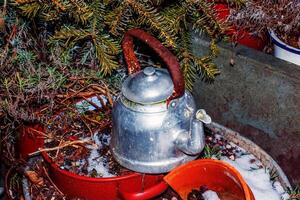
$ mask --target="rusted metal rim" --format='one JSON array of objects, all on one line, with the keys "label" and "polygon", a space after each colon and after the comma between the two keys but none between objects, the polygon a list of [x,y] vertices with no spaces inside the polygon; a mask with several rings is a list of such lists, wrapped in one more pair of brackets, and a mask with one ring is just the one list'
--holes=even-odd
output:
[{"label": "rusted metal rim", "polygon": [[263,166],[264,166],[270,169],[275,169],[278,176],[278,180],[282,185],[285,189],[291,188],[291,185],[287,177],[284,172],[275,160],[259,146],[250,140],[242,136],[237,132],[223,126],[215,122],[210,123],[212,124],[204,125],[212,131],[221,135],[226,139],[241,147],[247,151],[251,153],[262,162]]}]

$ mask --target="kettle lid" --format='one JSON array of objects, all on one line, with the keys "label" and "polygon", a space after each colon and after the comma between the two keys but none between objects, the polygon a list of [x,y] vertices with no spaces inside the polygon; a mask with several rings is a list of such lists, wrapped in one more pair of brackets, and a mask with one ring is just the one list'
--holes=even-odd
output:
[{"label": "kettle lid", "polygon": [[174,87],[173,83],[168,71],[165,69],[150,67],[146,67],[141,71],[129,76],[124,82],[122,86],[122,94],[129,100],[136,103],[145,104],[150,104],[157,103],[165,101],[168,97],[172,95]]}]

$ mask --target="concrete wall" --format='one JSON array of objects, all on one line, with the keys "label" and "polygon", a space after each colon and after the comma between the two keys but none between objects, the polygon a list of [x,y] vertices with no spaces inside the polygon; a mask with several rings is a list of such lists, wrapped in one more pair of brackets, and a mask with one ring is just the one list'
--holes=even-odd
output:
[{"label": "concrete wall", "polygon": [[[219,75],[213,84],[209,84],[197,81],[194,88],[194,94],[198,107],[205,108],[215,121],[239,132],[259,145],[276,160],[286,173],[293,184],[300,184],[300,66],[294,65],[257,51],[241,46],[234,48],[227,44],[220,44],[220,55],[215,61],[221,71],[221,75]],[[194,35],[193,40],[193,46],[194,52],[200,55],[207,53],[208,47],[208,42]],[[229,63],[232,58],[235,64],[232,67]]]}]

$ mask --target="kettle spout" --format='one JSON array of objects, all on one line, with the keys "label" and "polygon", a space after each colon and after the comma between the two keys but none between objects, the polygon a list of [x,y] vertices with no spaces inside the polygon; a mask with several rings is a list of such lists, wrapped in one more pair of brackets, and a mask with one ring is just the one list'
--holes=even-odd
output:
[{"label": "kettle spout", "polygon": [[205,145],[205,140],[203,123],[208,124],[212,121],[210,116],[206,114],[205,110],[201,109],[196,112],[195,116],[191,119],[190,131],[188,132],[184,132],[180,133],[176,139],[176,145],[180,150],[186,154],[191,155],[195,155],[200,153],[203,149]]}]

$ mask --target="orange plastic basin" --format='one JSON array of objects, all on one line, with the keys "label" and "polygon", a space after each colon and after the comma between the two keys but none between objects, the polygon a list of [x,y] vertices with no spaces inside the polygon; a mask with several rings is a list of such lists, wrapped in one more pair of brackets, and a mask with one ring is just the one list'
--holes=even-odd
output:
[{"label": "orange plastic basin", "polygon": [[173,170],[168,174],[163,179],[180,195],[183,200],[186,200],[189,193],[194,189],[199,190],[200,186],[206,186],[210,190],[217,192],[220,199],[225,200],[255,200],[255,199],[250,189],[246,183],[243,179],[239,172],[230,165],[222,161],[217,160],[205,159],[198,160],[192,161]]}]

